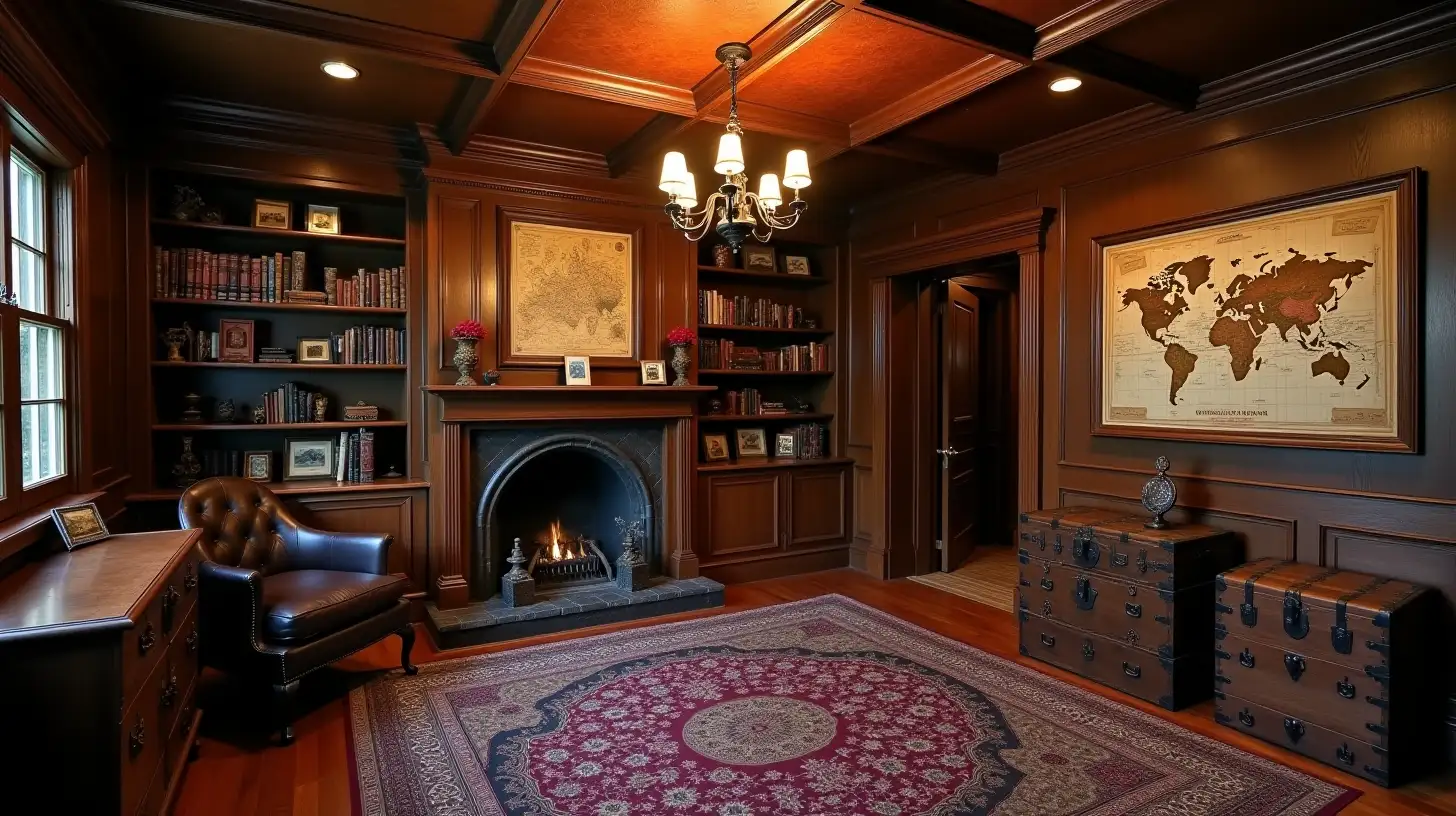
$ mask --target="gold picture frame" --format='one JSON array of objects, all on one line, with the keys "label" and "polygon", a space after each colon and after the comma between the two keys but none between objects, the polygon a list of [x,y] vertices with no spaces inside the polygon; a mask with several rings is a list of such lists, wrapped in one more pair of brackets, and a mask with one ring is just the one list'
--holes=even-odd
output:
[{"label": "gold picture frame", "polygon": [[259,229],[282,230],[291,230],[291,202],[262,199],[256,199],[254,204],[253,221],[252,226]]},{"label": "gold picture frame", "polygon": [[664,360],[644,360],[640,362],[642,385],[665,386],[669,384],[666,372],[667,368]]},{"label": "gold picture frame", "polygon": [[320,234],[337,235],[341,234],[341,220],[339,207],[333,206],[309,204],[306,210],[306,232]]},{"label": "gold picture frame", "polygon": [[108,538],[110,534],[96,504],[91,502],[82,504],[56,508],[51,511],[52,518],[67,550],[71,551],[91,543]]}]

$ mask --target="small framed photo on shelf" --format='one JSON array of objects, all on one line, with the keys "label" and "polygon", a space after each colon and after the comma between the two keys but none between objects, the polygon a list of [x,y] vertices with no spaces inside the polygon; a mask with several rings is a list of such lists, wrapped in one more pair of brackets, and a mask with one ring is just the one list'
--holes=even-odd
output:
[{"label": "small framed photo on shelf", "polygon": [[253,224],[254,228],[284,230],[291,230],[291,203],[283,201],[256,199],[254,207]]},{"label": "small framed photo on shelf", "polygon": [[221,362],[254,363],[254,354],[255,322],[251,320],[231,319],[221,319],[219,323],[219,358]]},{"label": "small framed photo on shelf", "polygon": [[749,272],[764,273],[777,273],[775,249],[770,246],[758,244],[743,244],[742,251],[744,259],[744,269]]},{"label": "small framed photo on shelf", "polygon": [[245,451],[243,455],[243,466],[244,476],[249,479],[260,482],[271,482],[273,478],[273,456],[272,451]]},{"label": "small framed photo on shelf", "polygon": [[591,386],[590,361],[589,357],[583,356],[564,356],[565,384],[569,386]]},{"label": "small framed photo on shelf", "polygon": [[785,256],[785,272],[790,275],[807,276],[811,274],[810,270],[809,259],[803,256]]},{"label": "small framed photo on shelf", "polygon": [[52,509],[51,515],[68,551],[74,550],[86,545],[109,537],[109,532],[96,504],[94,502]]},{"label": "small framed photo on shelf", "polygon": [[324,364],[333,362],[333,344],[330,338],[301,338],[297,341],[296,356],[296,362],[300,364]]},{"label": "small framed photo on shelf", "polygon": [[726,435],[721,433],[709,433],[703,435],[703,443],[704,457],[707,462],[723,462],[731,459]]},{"label": "small framed photo on shelf", "polygon": [[766,436],[764,429],[760,428],[741,428],[736,430],[737,453],[739,458],[760,457],[767,457]]},{"label": "small framed photo on shelf", "polygon": [[642,381],[642,385],[667,385],[668,381],[666,376],[664,360],[645,360],[640,362]]},{"label": "small framed photo on shelf", "polygon": [[776,440],[775,457],[793,458],[796,454],[795,436],[791,433],[777,433]]},{"label": "small framed photo on shelf", "polygon": [[307,208],[306,228],[307,232],[321,234],[338,235],[341,231],[340,213],[338,207],[309,204]]},{"label": "small framed photo on shelf", "polygon": [[287,438],[285,442],[283,480],[290,480],[332,478],[335,474],[336,439]]}]

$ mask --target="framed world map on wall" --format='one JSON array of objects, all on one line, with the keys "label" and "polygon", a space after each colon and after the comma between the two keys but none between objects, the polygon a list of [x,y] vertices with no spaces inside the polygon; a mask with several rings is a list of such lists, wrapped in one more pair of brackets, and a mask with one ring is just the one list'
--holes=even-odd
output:
[{"label": "framed world map on wall", "polygon": [[635,367],[637,316],[637,236],[630,232],[581,228],[558,223],[537,223],[508,216],[504,220],[502,331],[502,363],[524,365],[559,362],[566,356],[588,356],[595,360],[616,358]]},{"label": "framed world map on wall", "polygon": [[1418,170],[1402,173],[1096,240],[1096,397],[1094,434],[1286,446],[1413,452],[1417,446],[1419,295],[1416,191]]}]

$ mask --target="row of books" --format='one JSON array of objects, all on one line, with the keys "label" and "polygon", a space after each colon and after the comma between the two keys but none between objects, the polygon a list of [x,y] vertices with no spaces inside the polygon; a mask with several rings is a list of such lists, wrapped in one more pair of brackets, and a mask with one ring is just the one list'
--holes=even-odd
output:
[{"label": "row of books", "polygon": [[346,364],[367,364],[400,365],[407,363],[407,334],[404,330],[383,326],[357,326],[348,329],[344,332],[333,336],[335,362]]},{"label": "row of books", "polygon": [[726,296],[715,290],[699,290],[699,324],[775,328],[805,328],[805,315],[802,307],[781,303],[765,298],[752,298],[745,296]]},{"label": "row of books", "polygon": [[732,340],[719,338],[702,340],[699,345],[699,368],[704,369],[729,369],[763,371],[831,371],[831,358],[827,344],[814,342],[768,350],[762,350],[755,346],[741,345]]},{"label": "row of books", "polygon": [[763,400],[760,390],[755,388],[746,388],[739,390],[731,390],[724,393],[724,414],[749,416],[762,415],[782,415],[788,413],[784,402]]},{"label": "row of books", "polygon": [[[794,447],[793,458],[800,459],[821,459],[826,457],[829,448],[828,441],[828,426],[821,423],[805,423],[778,432],[792,434],[794,438]],[[776,451],[780,457],[784,455],[781,451]]]},{"label": "row of books", "polygon": [[199,463],[202,469],[200,478],[206,478],[224,476],[244,476],[242,451],[237,450],[203,449],[198,451]]},{"label": "row of books", "polygon": [[353,278],[341,278],[335,267],[324,267],[324,304],[334,306],[375,307],[403,309],[407,308],[407,283],[405,271],[402,267],[382,268],[374,270],[359,269]]},{"label": "row of books", "polygon": [[286,291],[304,289],[307,263],[305,251],[295,251],[255,257],[237,253],[218,253],[196,248],[168,248],[153,246],[154,295],[160,297],[226,301],[267,302],[284,302]]},{"label": "row of books", "polygon": [[369,430],[341,431],[336,452],[335,475],[336,481],[343,482],[370,483],[375,479],[375,433]]},{"label": "row of books", "polygon": [[287,382],[270,391],[263,393],[261,404],[264,408],[266,422],[272,424],[295,423],[307,423],[315,421],[315,399],[324,396],[322,393],[308,390],[293,382]]}]

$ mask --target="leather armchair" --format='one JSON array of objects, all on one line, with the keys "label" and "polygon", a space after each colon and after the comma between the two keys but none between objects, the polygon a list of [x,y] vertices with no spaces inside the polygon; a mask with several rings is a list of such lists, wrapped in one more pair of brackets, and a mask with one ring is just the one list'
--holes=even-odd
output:
[{"label": "leather armchair", "polygon": [[404,577],[387,574],[387,558],[392,536],[381,534],[323,532],[301,524],[275,494],[259,483],[239,478],[208,478],[187,488],[178,504],[180,526],[204,530],[197,546],[204,560],[200,570],[199,624],[203,664],[272,685],[277,719],[284,745],[293,740],[292,722],[300,678],[395,633],[402,638],[401,665],[408,675],[417,671],[409,661],[414,640]]}]

